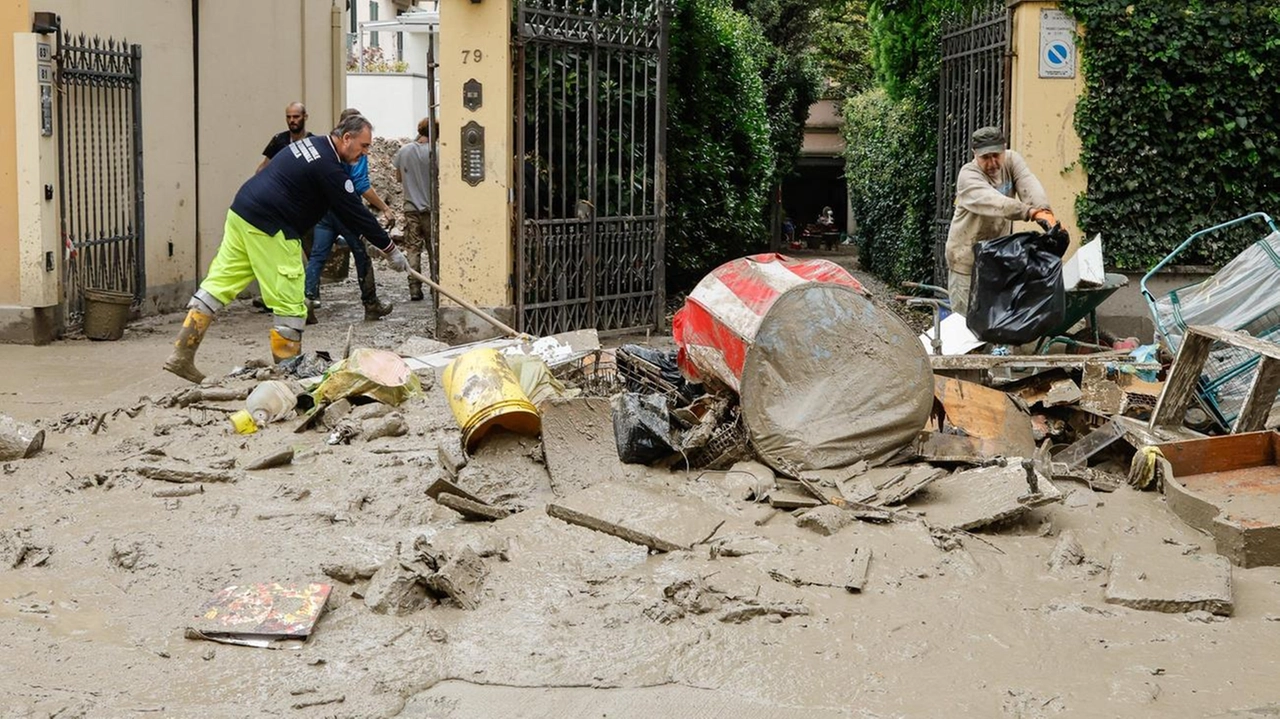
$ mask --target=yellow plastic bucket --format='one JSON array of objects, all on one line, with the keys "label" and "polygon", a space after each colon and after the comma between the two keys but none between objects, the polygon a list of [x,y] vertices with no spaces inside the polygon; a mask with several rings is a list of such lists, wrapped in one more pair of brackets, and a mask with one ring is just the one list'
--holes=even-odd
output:
[{"label": "yellow plastic bucket", "polygon": [[462,439],[467,451],[471,451],[488,432],[497,426],[520,434],[535,436],[540,432],[540,416],[523,391],[517,378],[500,353],[493,348],[478,348],[459,356],[444,369],[443,384],[452,411],[462,431]]}]

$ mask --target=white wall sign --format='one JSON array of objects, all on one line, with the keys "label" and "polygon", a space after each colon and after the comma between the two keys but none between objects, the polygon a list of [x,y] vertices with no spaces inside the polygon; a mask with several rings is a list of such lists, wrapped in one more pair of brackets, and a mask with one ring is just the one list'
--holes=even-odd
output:
[{"label": "white wall sign", "polygon": [[1075,39],[1076,23],[1062,11],[1054,9],[1042,9],[1040,20],[1039,57],[1039,78],[1074,78],[1076,74],[1076,48]]}]

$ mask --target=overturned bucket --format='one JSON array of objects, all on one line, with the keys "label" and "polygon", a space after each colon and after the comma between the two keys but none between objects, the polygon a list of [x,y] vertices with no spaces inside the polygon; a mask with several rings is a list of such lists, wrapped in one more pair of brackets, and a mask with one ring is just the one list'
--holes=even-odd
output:
[{"label": "overturned bucket", "polygon": [[493,348],[477,348],[458,357],[444,369],[443,385],[455,418],[462,430],[463,445],[471,452],[491,429],[500,427],[516,433],[533,436],[539,434],[541,427],[540,416],[523,391],[517,378],[501,354]]},{"label": "overturned bucket", "polygon": [[84,289],[84,300],[83,333],[87,338],[97,340],[117,340],[122,337],[128,320],[134,296],[130,293],[96,289]]}]

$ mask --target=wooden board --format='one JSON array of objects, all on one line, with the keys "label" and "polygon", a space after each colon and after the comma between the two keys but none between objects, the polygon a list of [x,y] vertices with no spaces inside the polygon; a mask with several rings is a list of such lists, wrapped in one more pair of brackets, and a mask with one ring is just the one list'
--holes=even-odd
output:
[{"label": "wooden board", "polygon": [[1034,453],[1035,445],[1030,416],[1013,401],[1006,393],[974,383],[947,377],[935,377],[935,396],[944,408],[947,423],[972,438],[996,440],[999,454],[1008,457],[1030,457]]},{"label": "wooden board", "polygon": [[[1089,363],[1125,362],[1129,353],[1117,351],[1084,355],[1014,355],[1006,356],[984,355],[930,355],[930,361],[934,372],[944,371],[987,370],[997,367],[1042,369],[1049,368],[1064,368],[1080,370]],[[1158,363],[1127,363],[1140,370],[1159,370],[1162,366]]]},{"label": "wooden board", "polygon": [[709,505],[696,499],[678,497],[646,488],[611,482],[603,482],[547,506],[547,514],[563,521],[607,534],[660,551],[688,550],[693,544],[708,540],[725,518]]}]

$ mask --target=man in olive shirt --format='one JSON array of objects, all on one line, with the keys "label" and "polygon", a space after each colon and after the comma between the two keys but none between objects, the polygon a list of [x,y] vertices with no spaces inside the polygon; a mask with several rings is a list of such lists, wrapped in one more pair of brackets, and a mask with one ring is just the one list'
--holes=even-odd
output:
[{"label": "man in olive shirt", "polygon": [[958,174],[956,186],[955,208],[949,229],[945,252],[948,268],[948,289],[952,310],[961,315],[967,315],[975,244],[1011,234],[1013,230],[1013,221],[1036,221],[1051,227],[1056,221],[1043,186],[1030,170],[1022,156],[1014,151],[1006,149],[1004,134],[996,127],[984,127],[974,133],[970,141],[974,159],[962,166]]}]

